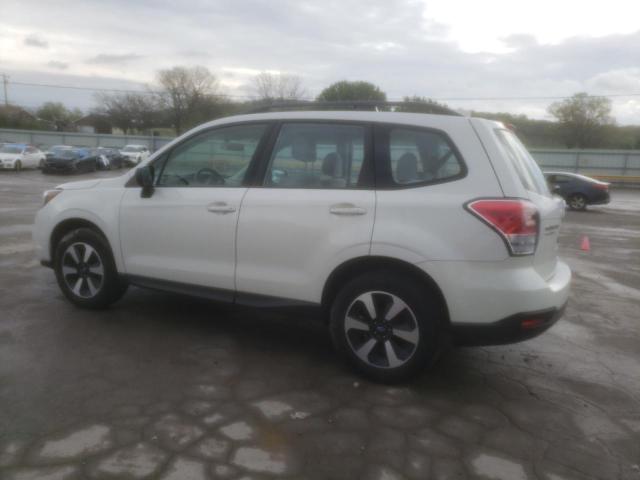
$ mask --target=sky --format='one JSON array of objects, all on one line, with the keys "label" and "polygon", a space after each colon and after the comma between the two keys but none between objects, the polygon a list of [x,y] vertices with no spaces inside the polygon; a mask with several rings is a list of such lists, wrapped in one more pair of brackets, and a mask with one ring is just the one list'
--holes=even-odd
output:
[{"label": "sky", "polygon": [[[596,95],[612,95],[613,114],[619,124],[640,124],[640,2],[625,0],[592,1],[552,0],[493,0],[473,1],[447,0],[238,0],[232,1],[210,0],[67,0],[63,1],[3,0],[0,21],[0,72],[9,75],[9,101],[32,108],[50,99],[87,110],[95,104],[93,89],[140,89],[153,85],[157,70],[178,65],[204,65],[217,76],[222,92],[239,99],[252,95],[252,78],[263,70],[300,76],[310,98],[316,95],[326,86],[338,80],[367,80],[381,87],[391,101],[413,94],[438,99],[459,110],[504,111],[548,120],[547,106],[555,99],[583,91]],[[89,90],[26,86],[19,83],[78,86]]]}]

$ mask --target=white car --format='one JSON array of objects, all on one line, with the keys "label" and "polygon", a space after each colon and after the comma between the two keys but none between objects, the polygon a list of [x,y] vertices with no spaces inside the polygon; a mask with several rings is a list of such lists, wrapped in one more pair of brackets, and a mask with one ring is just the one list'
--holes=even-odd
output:
[{"label": "white car", "polygon": [[121,155],[123,156],[125,161],[128,165],[133,166],[137,165],[148,158],[150,154],[148,147],[144,145],[127,145],[120,150]]},{"label": "white car", "polygon": [[8,143],[0,146],[0,169],[7,169],[19,171],[25,168],[40,168],[45,160],[45,154],[37,148],[30,145],[18,143]]},{"label": "white car", "polygon": [[220,119],[191,130],[152,155],[143,165],[121,177],[69,183],[45,193],[44,205],[37,214],[34,237],[42,264],[53,267],[61,290],[78,307],[103,308],[120,299],[129,284],[259,307],[305,306],[326,316],[336,349],[362,373],[379,381],[394,381],[411,376],[434,361],[446,345],[481,345],[510,343],[536,336],[551,326],[562,313],[569,294],[571,271],[557,256],[558,231],[565,210],[562,200],[550,194],[540,169],[513,133],[498,122],[457,116],[380,112],[333,111],[254,114]]}]

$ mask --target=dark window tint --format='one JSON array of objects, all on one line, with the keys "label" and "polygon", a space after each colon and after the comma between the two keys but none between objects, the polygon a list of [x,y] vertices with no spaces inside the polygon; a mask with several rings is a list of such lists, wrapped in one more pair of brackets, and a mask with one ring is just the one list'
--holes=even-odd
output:
[{"label": "dark window tint", "polygon": [[159,186],[184,186],[200,187],[215,186],[236,187],[242,184],[248,167],[267,126],[251,124],[253,125],[236,126],[218,129],[204,133],[177,146],[171,151],[162,171],[156,181]]},{"label": "dark window tint", "polygon": [[283,124],[276,143],[264,183],[269,187],[298,188],[344,188],[357,187],[365,157],[365,127],[354,125],[298,123],[300,124]]},{"label": "dark window tint", "polygon": [[391,128],[389,135],[389,153],[391,172],[394,183],[401,185],[408,185],[440,181],[460,175],[463,170],[462,164],[455,151],[444,135],[437,132],[415,130],[400,128]]}]

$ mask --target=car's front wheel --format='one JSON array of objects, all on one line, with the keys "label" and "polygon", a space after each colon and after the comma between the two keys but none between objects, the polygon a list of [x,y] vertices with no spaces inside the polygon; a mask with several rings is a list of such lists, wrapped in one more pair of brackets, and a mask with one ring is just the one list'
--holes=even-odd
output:
[{"label": "car's front wheel", "polygon": [[585,210],[587,205],[587,199],[583,194],[577,193],[576,194],[572,194],[569,198],[567,203],[572,210]]},{"label": "car's front wheel", "polygon": [[14,165],[14,169],[16,172],[20,172],[22,169],[22,164],[20,160],[17,160]]},{"label": "car's front wheel", "polygon": [[336,297],[331,308],[331,332],[334,344],[339,353],[360,372],[372,380],[390,383],[407,379],[433,363],[439,352],[443,320],[442,310],[433,295],[418,283],[400,276],[379,272],[358,277],[346,284]]},{"label": "car's front wheel", "polygon": [[79,228],[65,235],[57,245],[54,256],[54,267],[58,283],[62,291],[71,302],[81,307],[93,309],[105,308],[122,297],[126,291],[127,285],[120,279],[109,247],[105,238],[93,230],[86,228]]}]

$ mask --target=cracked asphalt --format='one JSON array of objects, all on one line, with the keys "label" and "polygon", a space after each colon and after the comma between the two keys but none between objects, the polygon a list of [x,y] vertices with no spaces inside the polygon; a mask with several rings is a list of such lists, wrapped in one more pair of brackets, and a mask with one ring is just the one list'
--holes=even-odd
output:
[{"label": "cracked asphalt", "polygon": [[[200,300],[131,288],[124,299],[105,312],[79,311],[62,298],[51,270],[40,267],[34,256],[30,229],[44,189],[75,178],[51,177],[29,171],[0,173],[0,478],[8,480],[97,478],[222,479],[254,478],[365,479],[631,479],[640,480],[640,191],[615,190],[612,204],[582,213],[568,212],[561,231],[560,251],[574,271],[573,289],[565,317],[544,336],[513,346],[451,350],[436,367],[411,384],[391,387],[369,383],[348,371],[333,354],[327,330],[310,319],[224,307]],[[579,250],[583,234],[590,238],[591,252]]]}]

